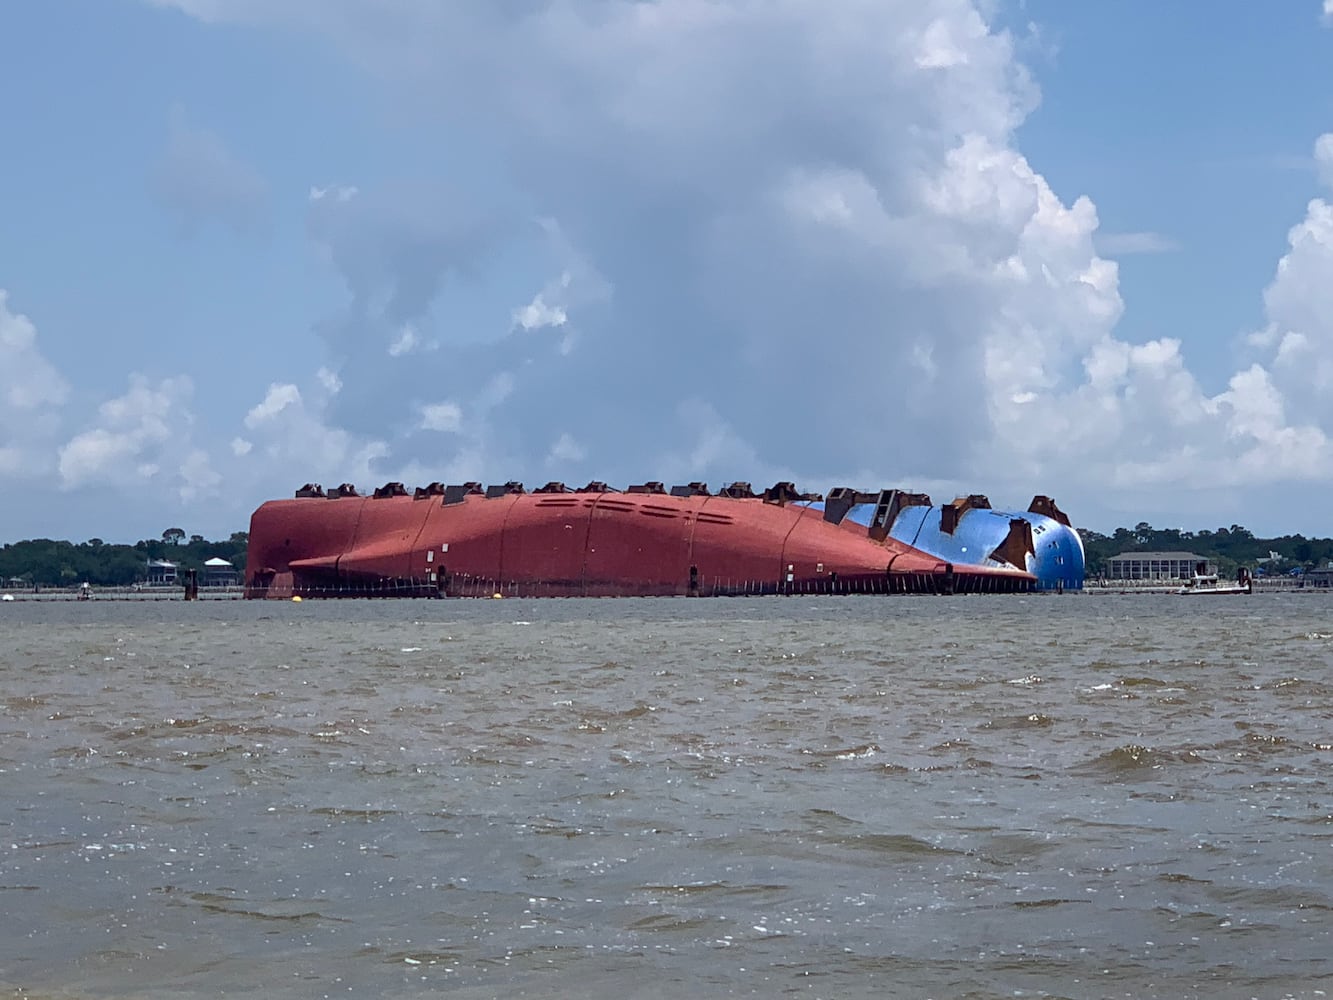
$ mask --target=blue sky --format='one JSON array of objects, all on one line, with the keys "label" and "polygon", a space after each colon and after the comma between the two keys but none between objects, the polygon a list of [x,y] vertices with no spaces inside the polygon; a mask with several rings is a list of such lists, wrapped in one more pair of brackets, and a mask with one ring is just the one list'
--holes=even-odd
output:
[{"label": "blue sky", "polygon": [[1319,0],[1278,4],[945,0],[725,0],[412,3],[404,0],[49,0],[0,6],[0,291],[0,541],[36,536],[133,540],[176,526],[213,537],[244,528],[254,506],[307,482],[570,481],[796,480],[805,488],[904,486],[936,496],[985,492],[997,506],[1025,506],[1033,493],[1053,494],[1079,525],[1247,526],[1259,533],[1333,534],[1314,497],[1333,481],[1333,137],[1333,30]]}]

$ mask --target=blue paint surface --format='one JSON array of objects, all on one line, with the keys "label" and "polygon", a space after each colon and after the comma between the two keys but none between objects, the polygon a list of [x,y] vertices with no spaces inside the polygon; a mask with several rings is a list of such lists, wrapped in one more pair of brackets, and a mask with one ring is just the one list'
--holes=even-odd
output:
[{"label": "blue paint surface", "polygon": [[[1025,511],[1005,511],[973,508],[963,513],[952,535],[940,530],[942,508],[938,506],[906,507],[899,513],[890,530],[890,537],[951,563],[992,567],[1009,566],[1004,561],[991,559],[990,555],[1007,537],[1012,519],[1026,520],[1031,526],[1035,551],[1027,556],[1027,571],[1036,576],[1039,590],[1081,590],[1084,584],[1085,558],[1081,540],[1075,530],[1050,517]],[[850,508],[844,519],[868,527],[875,512],[875,504],[857,504]],[[812,508],[823,509],[823,503],[811,503]]]}]

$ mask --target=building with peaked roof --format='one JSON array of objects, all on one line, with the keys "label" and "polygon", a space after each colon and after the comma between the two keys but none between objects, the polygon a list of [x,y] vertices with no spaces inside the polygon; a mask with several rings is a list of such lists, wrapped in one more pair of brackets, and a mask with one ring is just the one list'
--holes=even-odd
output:
[{"label": "building with peaked roof", "polygon": [[213,557],[204,562],[201,584],[206,587],[218,587],[235,586],[238,582],[238,573],[230,561],[217,557]]}]

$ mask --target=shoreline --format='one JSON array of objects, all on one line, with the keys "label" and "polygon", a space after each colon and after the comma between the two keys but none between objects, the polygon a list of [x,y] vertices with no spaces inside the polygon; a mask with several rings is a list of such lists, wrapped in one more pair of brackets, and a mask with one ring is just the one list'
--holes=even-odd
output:
[{"label": "shoreline", "polygon": [[[0,598],[4,603],[41,602],[127,601],[131,602],[186,601],[183,587],[143,587],[136,589],[129,587],[77,587],[69,589],[17,590],[0,590]],[[240,600],[244,599],[244,587],[199,587],[194,601]]]}]

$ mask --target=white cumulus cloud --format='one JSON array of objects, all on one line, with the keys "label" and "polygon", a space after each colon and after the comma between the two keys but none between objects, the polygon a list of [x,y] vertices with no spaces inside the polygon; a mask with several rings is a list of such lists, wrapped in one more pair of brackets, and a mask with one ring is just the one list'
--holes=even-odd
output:
[{"label": "white cumulus cloud", "polygon": [[320,367],[315,374],[319,382],[325,391],[331,395],[338,393],[342,389],[342,384],[341,380],[336,373],[325,367]]},{"label": "white cumulus cloud", "polygon": [[397,357],[411,353],[416,350],[420,343],[420,337],[412,324],[404,324],[400,329],[396,337],[389,345],[388,352],[389,356]]},{"label": "white cumulus cloud", "polygon": [[563,327],[569,319],[563,307],[546,303],[543,296],[540,292],[530,303],[514,311],[514,322],[525,330],[535,330],[544,327]]},{"label": "white cumulus cloud", "polygon": [[420,409],[421,420],[420,427],[424,430],[448,432],[455,432],[459,430],[462,424],[462,410],[455,402],[445,402],[423,405]]},{"label": "white cumulus cloud", "polygon": [[[10,308],[7,291],[0,287],[0,476],[15,480],[40,476],[51,468],[53,440],[58,430],[62,409],[69,396],[69,384],[40,350],[36,325],[25,315]],[[5,492],[0,485],[0,497]]]},{"label": "white cumulus cloud", "polygon": [[355,197],[358,192],[358,188],[352,185],[330,185],[326,186],[311,186],[308,197],[310,201],[320,201],[327,197],[336,201],[345,202]]},{"label": "white cumulus cloud", "polygon": [[544,463],[548,468],[559,469],[567,469],[580,463],[586,459],[586,451],[569,433],[562,433],[551,446]]},{"label": "white cumulus cloud", "polygon": [[[1242,486],[1333,478],[1325,437],[1332,425],[1333,209],[1313,199],[1265,295],[1266,326],[1248,341],[1253,355],[1218,393],[1203,389],[1177,337],[1130,343],[1116,330],[1123,306],[1114,255],[1175,250],[1174,240],[1153,231],[1101,234],[1094,200],[1055,189],[1021,150],[1018,131],[1040,96],[1010,37],[990,20],[994,5],[972,0],[821,0],[636,2],[632,0],[395,5],[391,18],[378,0],[266,3],[255,0],[153,0],[207,20],[275,26],[330,42],[395,96],[395,113],[453,131],[563,243],[558,263],[494,308],[497,334],[439,348],[429,364],[386,361],[383,346],[431,332],[446,289],[504,266],[500,248],[529,247],[520,224],[482,195],[434,183],[404,183],[342,199],[325,189],[308,203],[310,235],[347,287],[348,306],[320,329],[342,389],[315,414],[295,398],[258,406],[352,466],[459,469],[504,480],[560,456],[600,479],[797,477],[814,488],[842,481],[998,494],[1011,502],[1049,491],[1074,512],[1131,510],[1175,494],[1191,519],[1227,509]],[[455,399],[468,415],[454,451],[441,455],[419,401]],[[1323,136],[1314,152],[1328,181],[1333,141]],[[558,328],[558,337],[524,336],[537,328]]]},{"label": "white cumulus cloud", "polygon": [[1329,187],[1333,187],[1333,133],[1325,133],[1319,137],[1315,144],[1314,155],[1319,178],[1323,184]]},{"label": "white cumulus cloud", "polygon": [[0,398],[7,409],[14,411],[30,411],[45,405],[61,405],[68,395],[68,384],[38,350],[36,328],[27,316],[9,310],[7,290],[0,289]]},{"label": "white cumulus cloud", "polygon": [[326,409],[333,395],[323,374],[316,374],[315,386],[305,393],[294,383],[274,383],[268,388],[263,399],[248,410],[243,422],[249,434],[232,442],[234,455],[247,458],[247,469],[240,481],[260,495],[286,495],[304,481],[351,482],[366,485],[382,474],[376,464],[390,452],[386,442],[353,433],[328,423]]},{"label": "white cumulus cloud", "polygon": [[[71,438],[59,450],[58,468],[62,486],[67,489],[96,484],[138,487],[148,480],[162,480],[170,489],[184,490],[191,496],[217,482],[204,472],[205,463],[189,445],[193,417],[190,407],[193,388],[190,378],[182,376],[153,381],[137,374],[131,376],[126,393],[100,404],[95,424]],[[175,456],[185,453],[183,463]]]},{"label": "white cumulus cloud", "polygon": [[254,429],[272,420],[286,408],[300,405],[302,401],[300,390],[296,385],[288,383],[281,384],[275,383],[270,386],[263,400],[250,409],[244,420],[246,427]]}]

